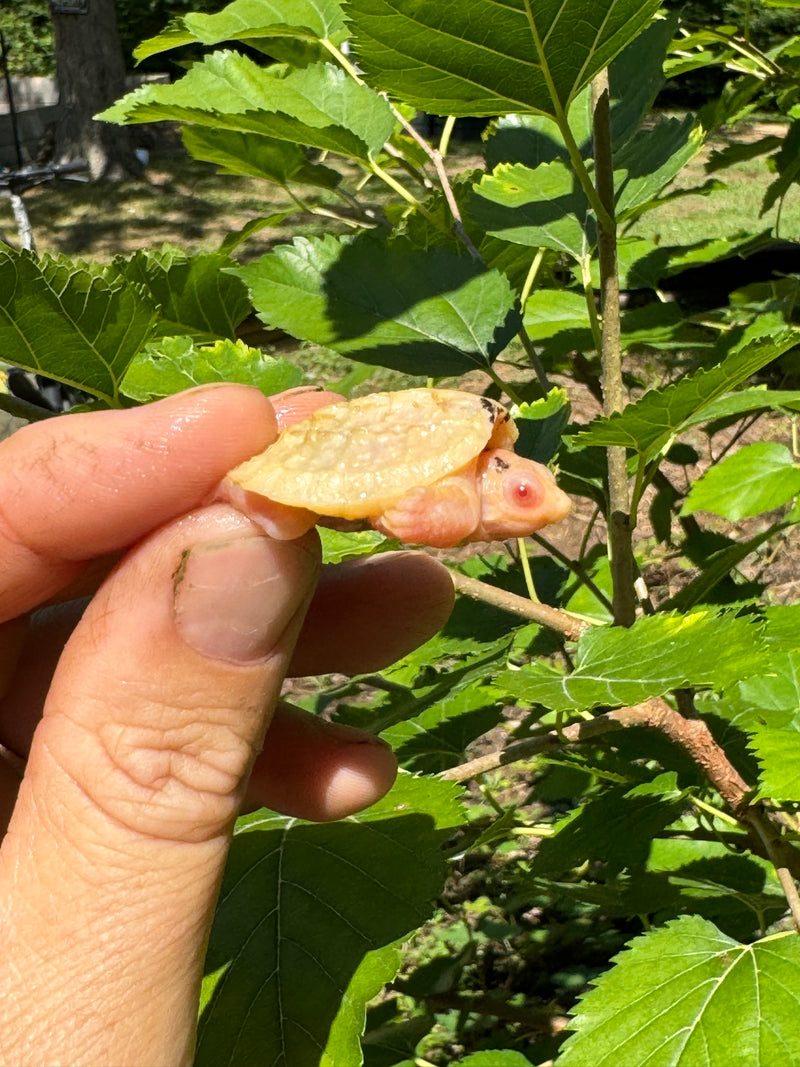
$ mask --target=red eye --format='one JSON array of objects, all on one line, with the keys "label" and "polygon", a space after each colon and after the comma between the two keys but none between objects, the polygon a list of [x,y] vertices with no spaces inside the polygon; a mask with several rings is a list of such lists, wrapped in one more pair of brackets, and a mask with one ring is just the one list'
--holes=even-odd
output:
[{"label": "red eye", "polygon": [[505,481],[505,489],[507,498],[513,507],[525,510],[535,508],[541,504],[543,496],[540,486],[532,479],[514,473],[508,476]]}]

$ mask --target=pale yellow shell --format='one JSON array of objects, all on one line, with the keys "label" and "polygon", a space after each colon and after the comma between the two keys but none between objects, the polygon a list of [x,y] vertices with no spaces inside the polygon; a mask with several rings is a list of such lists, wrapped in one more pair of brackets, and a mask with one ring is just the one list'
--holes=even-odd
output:
[{"label": "pale yellow shell", "polygon": [[473,394],[453,390],[413,389],[389,393],[376,393],[350,402],[323,407],[307,418],[287,428],[268,450],[235,468],[228,477],[243,488],[288,506],[304,508],[322,515],[354,519],[379,515],[412,488],[430,485],[467,464],[487,446],[510,447],[518,433],[504,409],[495,402]]}]

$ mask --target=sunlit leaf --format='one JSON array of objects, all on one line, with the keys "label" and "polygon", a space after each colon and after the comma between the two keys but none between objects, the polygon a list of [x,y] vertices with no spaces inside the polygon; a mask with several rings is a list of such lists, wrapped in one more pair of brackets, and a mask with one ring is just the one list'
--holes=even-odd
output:
[{"label": "sunlit leaf", "polygon": [[574,670],[567,676],[541,664],[503,673],[497,680],[520,699],[558,711],[586,709],[605,704],[612,706],[633,704],[687,686],[721,688],[749,674],[757,673],[770,653],[758,644],[758,626],[751,618],[719,616],[703,611],[685,615],[658,615],[642,618],[630,628],[598,627],[590,629],[579,640]]},{"label": "sunlit leaf", "polygon": [[133,54],[139,62],[153,55],[183,45],[196,42],[206,45],[214,45],[227,41],[286,36],[303,39],[338,38],[344,29],[341,7],[337,0],[234,0],[217,13],[192,12],[172,22],[165,31],[139,45]]},{"label": "sunlit leaf", "polygon": [[131,362],[121,387],[122,393],[142,403],[173,394],[200,384],[225,381],[255,386],[269,396],[302,383],[303,375],[300,368],[283,360],[273,358],[239,341],[222,340],[212,345],[196,346],[191,337],[172,337],[151,343]]},{"label": "sunlit leaf", "polygon": [[242,54],[218,50],[192,66],[181,79],[171,84],[146,84],[132,91],[97,117],[106,121],[122,124],[166,120],[190,122],[211,128],[257,133],[274,139],[340,153],[365,161],[376,155],[394,130],[394,118],[387,102],[365,85],[356,83],[339,68],[322,62],[299,69],[288,69],[279,65],[264,68]]},{"label": "sunlit leaf", "polygon": [[787,503],[800,491],[800,469],[787,446],[775,442],[756,442],[743,447],[708,470],[693,484],[680,513],[687,515],[701,510],[711,512],[733,521],[763,513]]},{"label": "sunlit leaf", "polygon": [[671,437],[696,420],[706,406],[733,389],[751,375],[800,342],[800,331],[785,330],[770,337],[753,341],[741,349],[733,352],[716,366],[701,370],[664,389],[648,391],[641,400],[629,405],[623,413],[596,419],[577,439],[577,443],[584,446],[623,445],[649,456],[661,449]]},{"label": "sunlit leaf", "polygon": [[732,1063],[776,1067],[800,1059],[800,1029],[796,1024],[800,995],[800,941],[795,933],[779,934],[745,946],[720,932],[713,924],[695,916],[683,916],[635,939],[616,959],[614,967],[594,982],[596,987],[583,997],[572,1025],[578,1032],[569,1038],[556,1062],[557,1067],[617,1067],[621,1064],[657,1064],[672,1067],[729,1067]]},{"label": "sunlit leaf", "polygon": [[584,0],[541,0],[534,5],[521,0],[348,0],[344,10],[351,23],[357,57],[372,84],[426,111],[444,115],[494,115],[512,112],[540,112],[554,116],[558,108],[566,109],[574,96],[644,28],[659,6],[658,0],[597,0],[588,6]]},{"label": "sunlit leaf", "polygon": [[110,270],[121,277],[142,287],[159,306],[158,336],[190,335],[199,341],[213,341],[219,338],[234,338],[236,328],[251,310],[246,289],[241,281],[225,271],[233,263],[226,255],[219,253],[189,255],[177,249],[166,248],[160,251],[138,251],[127,257],[116,257]]},{"label": "sunlit leaf", "polygon": [[800,802],[800,722],[796,717],[793,722],[782,727],[772,726],[757,726],[752,730],[749,746],[759,762],[760,768],[758,796],[778,802]]}]

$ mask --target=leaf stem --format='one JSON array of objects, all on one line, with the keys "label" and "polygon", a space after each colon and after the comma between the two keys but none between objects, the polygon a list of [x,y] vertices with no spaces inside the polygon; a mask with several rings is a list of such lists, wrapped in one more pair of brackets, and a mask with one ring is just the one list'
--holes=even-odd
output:
[{"label": "leaf stem", "polygon": [[447,154],[452,133],[454,129],[456,119],[456,115],[448,115],[445,121],[439,143],[438,151],[443,159]]},{"label": "leaf stem", "polygon": [[599,226],[613,226],[613,219],[595,188],[575,140],[551,73],[545,50],[534,19],[531,0],[525,0],[525,8],[531,33],[541,66],[542,71],[553,106],[553,115],[566,146],[574,172],[595,214]]},{"label": "leaf stem", "polygon": [[519,554],[519,558],[522,569],[529,598],[531,602],[538,603],[540,602],[535,589],[529,560],[525,543],[525,539],[521,537],[517,539],[517,545]]}]

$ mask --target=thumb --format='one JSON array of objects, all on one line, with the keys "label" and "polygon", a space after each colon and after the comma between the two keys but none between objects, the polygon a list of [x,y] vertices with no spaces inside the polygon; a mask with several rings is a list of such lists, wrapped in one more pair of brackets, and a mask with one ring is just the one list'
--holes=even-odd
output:
[{"label": "thumb", "polygon": [[[0,963],[0,995],[27,1004],[22,1032],[33,1062],[181,1063],[190,1053],[205,944],[233,823],[318,574],[315,538],[293,542],[270,542],[242,515],[219,504],[187,516],[154,534],[126,557],[96,595],[66,647],[54,679],[0,860],[0,893],[7,935],[5,963]],[[98,987],[104,991],[102,1011],[97,1009]]]}]

